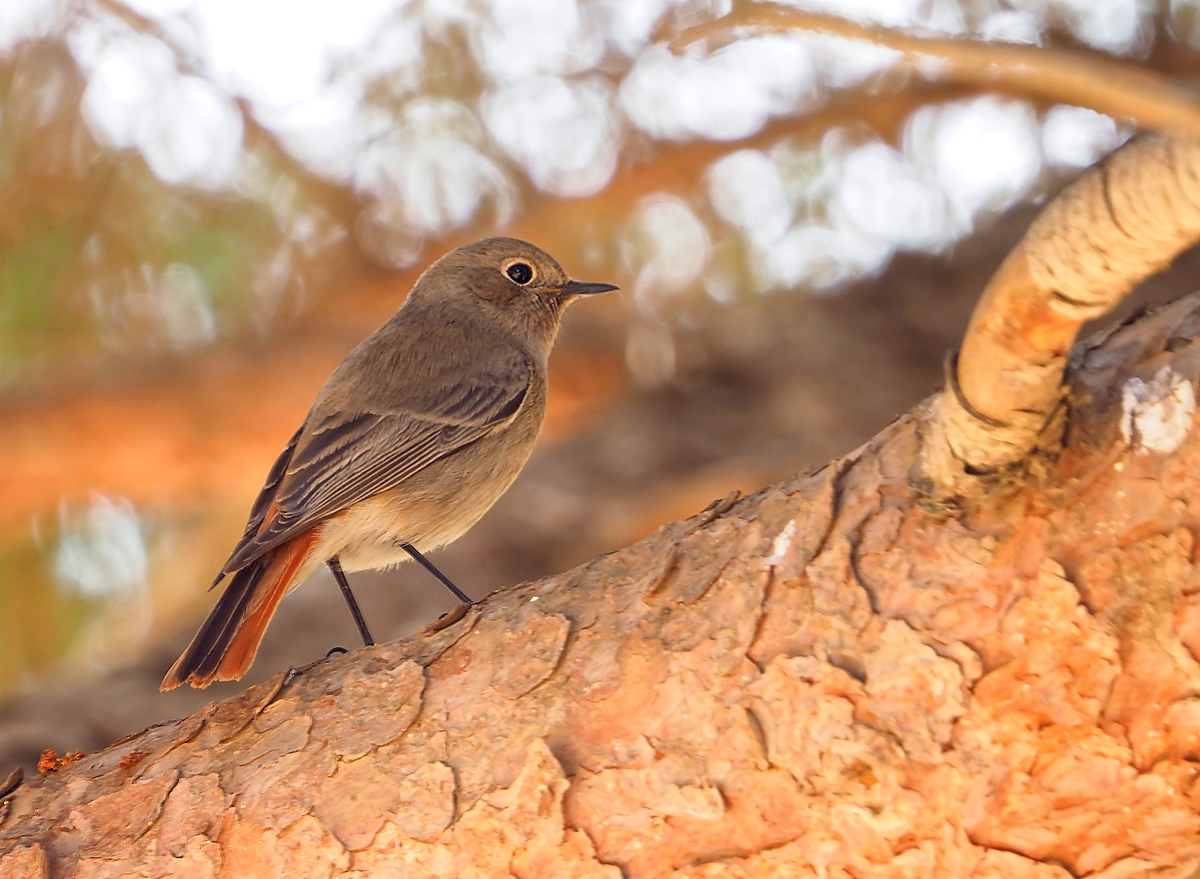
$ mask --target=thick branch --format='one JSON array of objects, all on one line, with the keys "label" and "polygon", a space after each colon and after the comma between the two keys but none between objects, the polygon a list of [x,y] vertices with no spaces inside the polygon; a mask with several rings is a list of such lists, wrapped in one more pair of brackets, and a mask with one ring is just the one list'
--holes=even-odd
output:
[{"label": "thick branch", "polygon": [[220,876],[437,875],[593,876],[688,877],[794,875],[951,876],[1185,875],[1200,862],[1200,662],[1200,581],[1193,560],[1200,519],[1200,434],[1191,428],[1200,359],[1200,297],[1193,297],[1078,352],[1069,440],[1047,482],[984,504],[962,522],[922,513],[907,476],[919,449],[918,419],[906,415],[849,458],[742,500],[732,499],[563,576],[506,589],[437,630],[291,672],[183,720],[159,726],[18,788],[0,811],[0,875],[18,877],[185,873]]},{"label": "thick branch", "polygon": [[1158,271],[1200,239],[1200,141],[1152,136],[1133,142],[1071,185],[1041,214],[992,279],[975,310],[957,362],[948,373],[948,386],[928,410],[920,476],[935,505],[969,503],[994,485],[994,477],[1012,466],[1024,467],[1033,449],[1056,450],[1061,434],[1062,377],[1069,346],[1082,324],[1109,311],[1139,282]]},{"label": "thick branch", "polygon": [[[109,387],[93,388],[0,406],[0,458],[8,462],[0,473],[0,535],[26,525],[31,517],[53,509],[60,499],[85,497],[88,491],[116,492],[144,506],[191,500],[232,500],[239,506],[249,502],[273,459],[305,413],[320,385],[357,339],[336,333],[292,333],[284,345],[274,344],[258,349],[226,344],[194,360],[173,364],[166,377],[151,370],[143,383],[132,376]],[[582,409],[601,405],[623,382],[623,366],[612,356],[567,355],[556,357],[551,368],[556,391],[550,401],[545,438],[552,440],[578,421]]]}]

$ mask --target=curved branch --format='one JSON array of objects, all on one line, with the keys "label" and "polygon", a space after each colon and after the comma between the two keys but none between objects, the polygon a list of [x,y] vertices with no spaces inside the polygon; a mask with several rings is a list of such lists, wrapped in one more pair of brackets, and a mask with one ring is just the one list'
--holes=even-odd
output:
[{"label": "curved branch", "polygon": [[955,369],[949,371],[947,387],[928,409],[920,476],[934,506],[958,507],[969,503],[991,488],[993,478],[1011,467],[1022,468],[1034,449],[1056,450],[1061,437],[1062,378],[1069,348],[1082,324],[1109,311],[1139,282],[1161,270],[1183,251],[1200,240],[1200,140],[1149,136],[1132,142],[1064,190],[1038,218],[989,283],[971,319]]},{"label": "curved branch", "polygon": [[807,31],[867,42],[902,52],[912,64],[933,58],[940,62],[935,68],[916,67],[936,80],[966,84],[1005,87],[1021,94],[1089,108],[1122,119],[1134,120],[1140,127],[1200,137],[1200,106],[1195,95],[1157,73],[1106,56],[993,41],[915,36],[887,28],[862,25],[837,17],[770,3],[739,2],[728,16],[687,29],[670,43],[677,51],[702,41],[725,42],[749,34]]}]

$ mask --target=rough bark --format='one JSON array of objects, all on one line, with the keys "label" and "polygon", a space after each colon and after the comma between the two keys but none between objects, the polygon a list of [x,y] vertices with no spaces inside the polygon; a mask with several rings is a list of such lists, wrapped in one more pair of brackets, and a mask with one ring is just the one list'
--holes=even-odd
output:
[{"label": "rough bark", "polygon": [[560,576],[503,590],[457,619],[407,639],[292,671],[180,721],[159,726],[17,788],[0,811],[0,874],[6,877],[151,875],[254,876],[408,875],[627,876],[1185,876],[1200,863],[1200,586],[1194,559],[1200,507],[1200,438],[1192,428],[1200,355],[1200,299],[1194,296],[1074,352],[1068,441],[1040,487],[1019,486],[958,519],[919,510],[909,481],[920,444],[916,417],[902,416],[868,445],[818,471],[739,500],[730,498],[629,548]]}]

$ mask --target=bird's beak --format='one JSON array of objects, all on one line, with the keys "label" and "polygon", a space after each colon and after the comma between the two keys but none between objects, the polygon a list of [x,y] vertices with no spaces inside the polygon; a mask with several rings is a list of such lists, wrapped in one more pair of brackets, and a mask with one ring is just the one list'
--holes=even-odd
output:
[{"label": "bird's beak", "polygon": [[619,289],[616,285],[601,283],[594,283],[582,282],[575,280],[569,280],[560,290],[561,295],[565,297],[569,297],[602,293]]}]

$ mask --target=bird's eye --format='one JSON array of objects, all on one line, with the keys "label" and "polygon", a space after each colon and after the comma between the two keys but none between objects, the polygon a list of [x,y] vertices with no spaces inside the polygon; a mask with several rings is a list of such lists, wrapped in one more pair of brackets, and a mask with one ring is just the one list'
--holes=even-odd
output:
[{"label": "bird's eye", "polygon": [[534,274],[533,268],[525,262],[514,262],[505,269],[505,274],[514,282],[522,286],[528,284],[533,280]]}]

